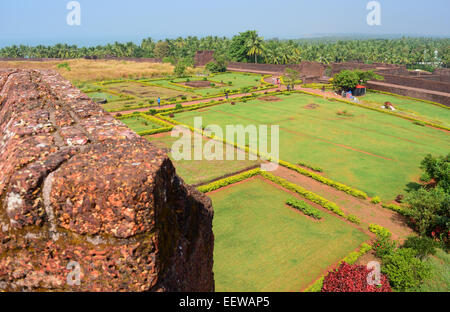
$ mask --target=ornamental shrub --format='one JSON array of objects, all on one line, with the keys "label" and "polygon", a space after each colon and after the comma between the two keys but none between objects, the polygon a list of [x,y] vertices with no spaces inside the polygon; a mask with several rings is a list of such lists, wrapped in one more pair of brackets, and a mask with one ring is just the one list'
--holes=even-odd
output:
[{"label": "ornamental shrub", "polygon": [[340,266],[339,268],[329,273],[325,278],[323,283],[322,292],[392,292],[389,282],[384,274],[381,274],[380,281],[381,285],[369,285],[367,279],[371,271],[366,268],[368,267],[357,265],[351,265],[344,262]]},{"label": "ornamental shrub", "polygon": [[391,254],[396,250],[397,246],[396,242],[392,241],[389,237],[382,236],[378,236],[376,241],[373,246],[373,250],[374,250],[377,257],[382,259],[386,256]]},{"label": "ornamental shrub", "polygon": [[431,273],[431,270],[429,265],[421,261],[417,256],[417,251],[410,248],[401,248],[391,254],[384,257],[383,260],[382,272],[387,275],[393,288],[398,291],[406,291],[414,288],[420,286],[425,279],[430,277]]},{"label": "ornamental shrub", "polygon": [[375,204],[379,204],[381,201],[381,199],[377,196],[375,197],[371,200],[371,203]]},{"label": "ornamental shrub", "polygon": [[175,109],[178,110],[182,109],[183,108],[182,104],[178,103],[178,105],[177,103]]},{"label": "ornamental shrub", "polygon": [[318,220],[322,219],[322,215],[320,211],[311,206],[305,202],[297,199],[287,199],[286,204],[294,208],[299,210],[305,214],[306,215]]},{"label": "ornamental shrub", "polygon": [[369,230],[377,235],[377,237],[384,237],[389,238],[393,235],[392,234],[390,231],[383,227],[375,224],[370,224],[369,226]]},{"label": "ornamental shrub", "polygon": [[405,248],[410,248],[416,251],[419,258],[423,260],[425,258],[429,255],[435,255],[436,251],[436,248],[440,246],[437,242],[430,238],[426,237],[423,237],[409,236],[402,246]]}]

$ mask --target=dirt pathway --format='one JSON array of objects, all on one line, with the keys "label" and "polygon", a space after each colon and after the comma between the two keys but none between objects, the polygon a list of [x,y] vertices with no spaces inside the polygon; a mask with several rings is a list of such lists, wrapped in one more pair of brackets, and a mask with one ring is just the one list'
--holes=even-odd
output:
[{"label": "dirt pathway", "polygon": [[280,166],[273,174],[305,188],[306,189],[319,195],[339,205],[345,213],[358,216],[362,222],[368,224],[372,223],[380,225],[390,230],[393,234],[393,239],[402,239],[413,234],[413,231],[406,225],[404,217],[397,213],[384,208],[379,205],[372,204],[367,200],[359,199],[345,193],[325,184],[319,182],[311,178],[307,177],[287,168]]}]

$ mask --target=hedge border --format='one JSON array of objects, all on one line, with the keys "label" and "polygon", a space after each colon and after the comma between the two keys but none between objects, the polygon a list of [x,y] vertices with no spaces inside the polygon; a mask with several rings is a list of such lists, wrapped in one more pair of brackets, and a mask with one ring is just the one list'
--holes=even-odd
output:
[{"label": "hedge border", "polygon": [[174,126],[164,121],[152,116],[147,115],[143,113],[132,113],[116,117],[116,119],[121,120],[128,118],[135,117],[141,117],[145,119],[161,126],[163,127],[155,129],[141,131],[136,133],[141,136],[151,135],[168,132],[172,130]]},{"label": "hedge border", "polygon": [[255,176],[260,176],[288,190],[298,194],[302,197],[319,205],[329,211],[353,223],[358,224],[360,223],[355,222],[355,216],[345,214],[338,205],[298,185],[258,168],[248,171],[223,179],[198,187],[198,190],[204,193],[212,192],[222,188],[248,179]]}]

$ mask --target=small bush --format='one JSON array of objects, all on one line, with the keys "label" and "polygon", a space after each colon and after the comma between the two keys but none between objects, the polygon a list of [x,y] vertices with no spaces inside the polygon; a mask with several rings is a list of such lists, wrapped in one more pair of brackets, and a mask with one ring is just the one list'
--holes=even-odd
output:
[{"label": "small bush", "polygon": [[183,108],[182,104],[178,103],[178,105],[177,103],[175,109],[178,110],[183,109]]},{"label": "small bush", "polygon": [[371,200],[371,203],[375,204],[379,204],[381,201],[381,199],[377,196],[375,197]]},{"label": "small bush", "polygon": [[155,115],[157,114],[157,110],[155,109],[150,109],[149,111],[150,115],[154,116]]},{"label": "small bush", "polygon": [[425,258],[429,255],[435,255],[436,253],[436,249],[440,245],[432,239],[427,237],[420,237],[412,236],[407,238],[407,239],[404,243],[403,247],[412,249],[416,251],[417,255],[420,259],[424,259]]},{"label": "small bush", "polygon": [[393,235],[392,234],[390,231],[383,227],[375,224],[370,224],[369,226],[369,230],[373,233],[375,233],[378,237],[382,237],[389,238]]},{"label": "small bush", "polygon": [[286,204],[294,208],[299,210],[304,213],[304,214],[313,218],[317,220],[321,220],[322,219],[322,215],[320,211],[311,206],[305,202],[297,199],[290,199],[286,201]]},{"label": "small bush", "polygon": [[346,218],[347,220],[351,222],[359,225],[361,222],[359,218],[357,216],[353,215],[348,215]]},{"label": "small bush", "polygon": [[368,267],[357,265],[351,265],[344,262],[339,268],[329,273],[325,278],[323,282],[322,292],[392,292],[391,288],[386,276],[382,274],[380,281],[381,285],[369,285],[367,278],[371,271],[366,268]]},{"label": "small bush", "polygon": [[388,237],[379,236],[376,242],[373,246],[373,250],[375,251],[376,256],[382,259],[384,257],[391,254],[396,250],[397,246],[397,244]]},{"label": "small bush", "polygon": [[430,277],[431,271],[430,267],[419,259],[415,250],[410,248],[402,248],[383,258],[383,263],[382,272],[387,275],[392,286],[395,290],[402,291],[406,291],[412,289],[421,285],[426,278]]}]

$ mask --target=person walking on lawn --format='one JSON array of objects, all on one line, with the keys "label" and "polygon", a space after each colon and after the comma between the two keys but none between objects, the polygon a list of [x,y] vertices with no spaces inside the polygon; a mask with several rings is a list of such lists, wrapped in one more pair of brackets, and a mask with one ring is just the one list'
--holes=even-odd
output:
[{"label": "person walking on lawn", "polygon": [[161,104],[161,100],[159,96],[157,100],[158,105],[159,109],[161,105],[159,104]]}]

